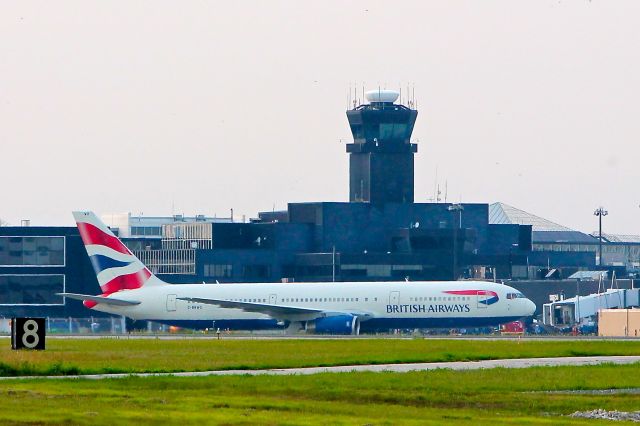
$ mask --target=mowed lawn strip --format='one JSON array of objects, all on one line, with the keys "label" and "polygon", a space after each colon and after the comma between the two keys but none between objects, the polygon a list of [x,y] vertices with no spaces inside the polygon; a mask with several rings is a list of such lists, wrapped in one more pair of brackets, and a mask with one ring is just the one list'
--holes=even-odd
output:
[{"label": "mowed lawn strip", "polygon": [[314,340],[296,339],[270,340],[221,340],[189,338],[174,340],[150,339],[106,339],[48,339],[46,351],[13,351],[7,346],[0,349],[0,376],[41,375],[64,375],[110,373],[201,371],[214,370],[282,368],[348,365],[457,361],[471,361],[492,359],[606,355],[640,355],[640,341],[521,341],[513,340],[359,339]]},{"label": "mowed lawn strip", "polygon": [[178,340],[146,339],[48,339],[46,351],[11,351],[8,344],[0,349],[0,376],[39,375],[62,375],[111,373],[200,371],[234,369],[255,369],[323,366],[480,360],[518,358],[611,355],[640,355],[640,341],[520,341],[514,340],[364,339],[308,340],[303,339],[263,340],[220,340],[187,338]]},{"label": "mowed lawn strip", "polygon": [[588,420],[565,417],[572,412],[600,408],[609,410],[634,411],[640,406],[640,394],[560,394],[547,391],[623,388],[637,388],[639,364],[618,366],[608,365],[580,367],[543,367],[513,370],[501,369],[470,371],[441,370],[409,373],[344,373],[307,376],[239,376],[183,378],[167,377],[85,380],[81,379],[53,380],[38,379],[0,382],[0,423],[73,424],[184,424],[365,424],[378,425],[455,423],[460,424],[591,424]]}]

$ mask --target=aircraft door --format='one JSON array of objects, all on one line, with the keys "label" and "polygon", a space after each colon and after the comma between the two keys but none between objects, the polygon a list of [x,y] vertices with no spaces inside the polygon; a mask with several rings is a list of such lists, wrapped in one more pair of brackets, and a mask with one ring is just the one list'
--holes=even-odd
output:
[{"label": "aircraft door", "polygon": [[168,312],[173,312],[177,310],[176,301],[177,295],[175,294],[168,294],[167,297],[166,304],[166,308]]},{"label": "aircraft door", "polygon": [[277,295],[275,294],[270,294],[269,299],[269,304],[274,305],[277,303]]},{"label": "aircraft door", "polygon": [[478,290],[477,293],[477,308],[480,309],[486,309],[488,305],[487,305],[486,301],[487,302],[491,296],[486,291],[482,290]]},{"label": "aircraft door", "polygon": [[391,305],[395,305],[399,304],[400,291],[394,291],[389,293],[389,304]]}]

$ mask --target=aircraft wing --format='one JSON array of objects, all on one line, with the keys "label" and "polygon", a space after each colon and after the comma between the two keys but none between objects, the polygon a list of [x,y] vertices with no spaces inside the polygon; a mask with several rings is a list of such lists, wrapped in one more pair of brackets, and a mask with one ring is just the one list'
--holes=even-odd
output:
[{"label": "aircraft wing", "polygon": [[55,293],[57,295],[77,300],[86,301],[92,301],[97,303],[101,303],[118,306],[128,306],[137,305],[141,303],[140,301],[125,300],[121,299],[117,299],[112,297],[96,296],[79,294],[71,293]]},{"label": "aircraft wing", "polygon": [[182,300],[219,306],[225,308],[240,309],[247,312],[251,312],[265,314],[277,319],[286,319],[296,316],[304,316],[308,319],[312,319],[346,314],[355,315],[367,319],[372,316],[367,313],[342,312],[303,307],[275,305],[262,303],[246,302],[238,302],[218,299],[187,297],[179,297],[178,300]]}]

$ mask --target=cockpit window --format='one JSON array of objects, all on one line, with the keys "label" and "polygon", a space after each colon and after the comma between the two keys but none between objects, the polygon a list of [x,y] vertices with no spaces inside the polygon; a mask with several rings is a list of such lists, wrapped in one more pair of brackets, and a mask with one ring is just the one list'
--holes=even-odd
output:
[{"label": "cockpit window", "polygon": [[507,293],[507,299],[525,298],[525,296],[521,293]]}]

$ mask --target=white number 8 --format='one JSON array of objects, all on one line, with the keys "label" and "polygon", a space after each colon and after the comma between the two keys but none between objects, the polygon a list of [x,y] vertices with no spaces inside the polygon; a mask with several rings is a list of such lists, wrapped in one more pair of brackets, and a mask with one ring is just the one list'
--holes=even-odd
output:
[{"label": "white number 8", "polygon": [[[37,333],[38,331],[38,325],[36,321],[31,319],[32,320],[27,320],[24,324],[23,329],[24,333],[22,337],[22,342],[25,347],[31,349],[35,348],[39,342],[39,337]],[[33,341],[31,342],[28,341],[31,336]]]}]

